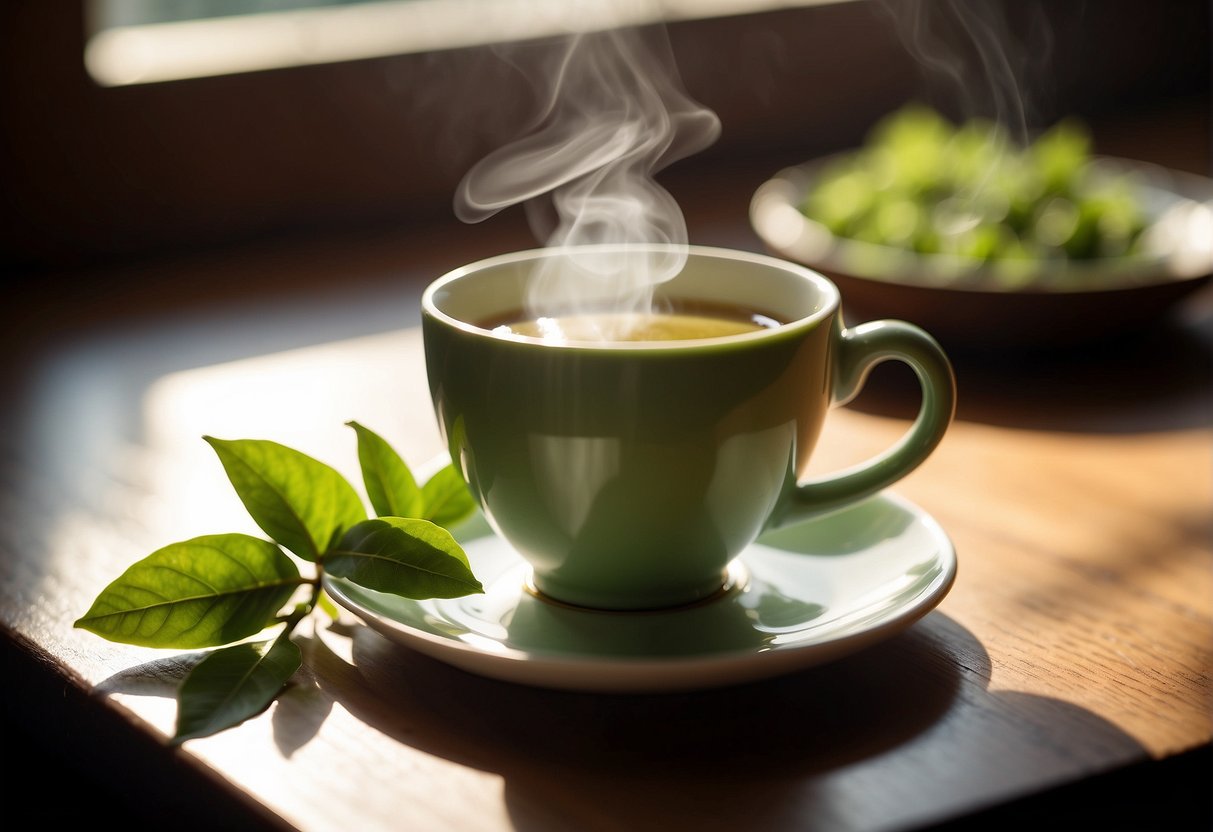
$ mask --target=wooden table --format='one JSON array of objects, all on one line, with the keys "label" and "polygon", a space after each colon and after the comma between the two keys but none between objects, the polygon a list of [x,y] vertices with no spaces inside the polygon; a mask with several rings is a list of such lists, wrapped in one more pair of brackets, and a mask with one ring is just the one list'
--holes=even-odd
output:
[{"label": "wooden table", "polygon": [[[904,633],[859,654],[768,682],[694,693],[605,696],[541,690],[480,678],[395,646],[350,617],[300,634],[306,661],[293,686],[268,712],[228,732],[169,750],[176,682],[189,664],[178,653],[115,645],[70,626],[101,588],[133,561],[169,542],[219,530],[256,532],[201,435],[270,438],[294,446],[358,478],[350,418],[377,429],[415,464],[441,451],[423,373],[417,305],[423,283],[462,261],[528,244],[518,226],[505,219],[494,230],[447,228],[280,245],[272,244],[91,274],[86,284],[25,284],[5,335],[15,360],[5,369],[0,594],[8,715],[39,741],[67,752],[76,773],[103,781],[134,818],[220,819],[226,827],[383,830],[912,829],[1014,808],[1020,799],[1118,771],[1148,772],[1210,745],[1213,601],[1210,357],[1213,353],[1213,303],[1204,295],[1158,333],[1117,346],[1048,357],[958,357],[959,417],[934,457],[894,489],[938,519],[958,549],[959,577],[940,606]],[[834,413],[822,445],[822,467],[846,464],[890,442],[905,428],[905,378],[881,367],[864,397]],[[735,217],[691,226],[699,242],[758,248]],[[1179,804],[1151,803],[1151,818],[1186,813],[1210,800],[1208,787]],[[88,818],[107,814],[103,806],[84,806]]]}]

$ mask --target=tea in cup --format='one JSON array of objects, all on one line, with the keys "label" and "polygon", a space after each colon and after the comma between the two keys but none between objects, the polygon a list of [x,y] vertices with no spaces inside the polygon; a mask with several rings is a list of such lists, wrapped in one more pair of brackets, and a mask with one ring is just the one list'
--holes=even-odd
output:
[{"label": "tea in cup", "polygon": [[[581,607],[615,610],[661,609],[702,601],[723,591],[731,562],[764,531],[849,506],[893,484],[920,465],[939,444],[954,414],[955,382],[949,361],[933,337],[909,323],[889,320],[844,327],[838,290],[826,277],[794,263],[742,251],[690,246],[677,249],[687,259],[676,275],[657,286],[651,309],[624,312],[612,307],[571,309],[538,316],[524,312],[528,284],[535,270],[576,253],[610,253],[610,247],[550,248],[503,255],[459,268],[432,283],[422,296],[423,332],[428,380],[440,429],[454,462],[492,527],[531,566],[533,587],[541,596]],[[923,390],[919,415],[904,437],[881,455],[848,471],[805,482],[809,461],[829,410],[856,396],[872,366],[888,358],[903,361],[915,371]],[[627,246],[665,256],[673,246]]]}]

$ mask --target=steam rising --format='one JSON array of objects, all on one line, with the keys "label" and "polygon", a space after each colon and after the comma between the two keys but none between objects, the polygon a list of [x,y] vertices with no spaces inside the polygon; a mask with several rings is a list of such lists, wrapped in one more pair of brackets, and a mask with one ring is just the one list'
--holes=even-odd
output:
[{"label": "steam rising", "polygon": [[954,85],[959,95],[964,117],[983,116],[1000,123],[1019,144],[1027,144],[1036,114],[1035,103],[1028,93],[1040,93],[1041,87],[1030,74],[1047,70],[1052,58],[1053,34],[1038,0],[1021,0],[1016,8],[1021,24],[1019,33],[1008,18],[1008,4],[1000,0],[881,0],[886,11],[893,17],[899,36],[910,54],[931,74]]},{"label": "steam rising", "polygon": [[[607,307],[622,312],[648,312],[654,287],[677,274],[685,262],[686,225],[676,200],[652,178],[664,166],[709,146],[721,132],[718,117],[689,97],[682,87],[664,33],[659,29],[618,28],[599,32],[567,35],[543,49],[539,60],[519,64],[544,104],[521,138],[489,154],[467,172],[455,196],[455,214],[465,222],[480,222],[508,206],[524,203],[532,231],[545,246],[618,244],[623,253],[568,256],[547,259],[532,277],[525,311],[531,318],[560,311]],[[653,254],[633,244],[674,243],[665,254]]]}]

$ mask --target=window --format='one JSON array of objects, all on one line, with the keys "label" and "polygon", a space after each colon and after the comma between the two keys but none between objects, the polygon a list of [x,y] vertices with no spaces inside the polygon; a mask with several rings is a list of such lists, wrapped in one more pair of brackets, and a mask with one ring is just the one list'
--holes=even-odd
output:
[{"label": "window", "polygon": [[147,0],[91,0],[85,62],[92,77],[105,87],[390,56],[529,39],[612,26],[719,17],[844,0],[566,0],[198,0],[169,4]]}]

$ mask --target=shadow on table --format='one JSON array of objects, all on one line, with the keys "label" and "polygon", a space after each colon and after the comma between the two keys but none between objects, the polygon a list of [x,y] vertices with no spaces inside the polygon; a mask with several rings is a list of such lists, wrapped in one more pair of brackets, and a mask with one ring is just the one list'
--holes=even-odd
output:
[{"label": "shadow on table", "polygon": [[[958,418],[974,422],[1028,429],[1117,433],[1164,431],[1204,427],[1213,423],[1213,316],[1213,312],[1185,322],[1171,321],[1158,327],[1099,342],[1049,350],[1010,349],[978,351],[946,346],[956,373],[958,389]],[[912,419],[919,402],[918,384],[908,367],[889,361],[874,370],[863,393],[848,406],[862,412]]]},{"label": "shadow on table", "polygon": [[[1141,758],[1143,747],[1113,725],[1076,705],[1022,693],[985,691],[992,670],[985,649],[967,630],[937,610],[901,635],[852,656],[774,680],[709,691],[655,695],[594,695],[539,689],[477,677],[400,647],[360,624],[351,628],[352,666],[324,643],[339,636],[326,632],[311,643],[308,661],[322,690],[370,726],[424,752],[503,776],[510,818],[518,829],[565,827],[583,818],[587,807],[598,807],[613,828],[718,828],[744,816],[750,828],[800,828],[805,824],[844,827],[858,818],[925,817],[958,794],[1015,794],[1015,777],[1029,776],[1002,765],[1003,755],[1038,755],[1040,768],[1074,766],[1074,759],[1048,751],[1049,733],[1079,731],[1104,749],[1103,760]],[[935,731],[933,743],[913,748],[919,737]],[[837,771],[858,766],[853,776],[835,780]],[[944,770],[953,782],[939,782]]]},{"label": "shadow on table", "polygon": [[[310,672],[304,670],[293,677],[279,699],[275,715],[275,740],[280,753],[289,758],[315,736],[331,711],[333,699],[320,690]],[[197,664],[206,656],[207,652],[192,652],[156,659],[121,670],[98,683],[93,690],[96,695],[126,694],[167,698],[177,698],[181,684]],[[304,638],[305,645],[313,640]]]}]

